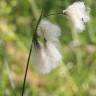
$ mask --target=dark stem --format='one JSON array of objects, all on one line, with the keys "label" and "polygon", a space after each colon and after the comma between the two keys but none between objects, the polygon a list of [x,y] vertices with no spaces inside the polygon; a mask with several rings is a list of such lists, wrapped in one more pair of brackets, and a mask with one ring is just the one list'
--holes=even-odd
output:
[{"label": "dark stem", "polygon": [[38,37],[37,36],[37,29],[42,17],[43,11],[43,9],[37,23],[34,34],[33,35],[33,39],[32,38],[30,49],[28,58],[26,68],[24,78],[22,90],[22,92],[21,96],[24,96],[25,86],[27,74],[29,63],[31,55],[32,49],[32,43],[34,38]]},{"label": "dark stem", "polygon": [[52,13],[45,16],[46,17],[53,15],[63,15],[63,13]]},{"label": "dark stem", "polygon": [[25,87],[26,78],[28,69],[30,58],[32,50],[32,42],[31,45],[28,58],[27,65],[26,67],[24,79],[22,91],[22,95],[20,96],[23,96],[24,95]]}]

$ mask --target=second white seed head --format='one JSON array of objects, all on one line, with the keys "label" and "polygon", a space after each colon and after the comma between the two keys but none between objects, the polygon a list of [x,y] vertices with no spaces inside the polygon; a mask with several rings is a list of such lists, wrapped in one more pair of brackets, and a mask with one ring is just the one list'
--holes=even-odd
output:
[{"label": "second white seed head", "polygon": [[89,11],[90,13],[90,8],[86,8],[85,4],[84,3],[84,2],[79,1],[77,2],[76,2],[69,6],[67,9],[63,10],[63,14],[66,14],[73,24],[75,29],[79,32],[80,32],[84,31],[85,27],[85,23],[86,23],[90,20]]}]

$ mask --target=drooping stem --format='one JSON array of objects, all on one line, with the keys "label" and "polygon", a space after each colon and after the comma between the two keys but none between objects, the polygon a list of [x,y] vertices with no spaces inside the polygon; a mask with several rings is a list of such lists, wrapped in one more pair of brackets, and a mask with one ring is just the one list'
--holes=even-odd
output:
[{"label": "drooping stem", "polygon": [[47,17],[48,17],[52,15],[64,15],[64,14],[60,12],[61,13],[51,13],[44,16]]}]

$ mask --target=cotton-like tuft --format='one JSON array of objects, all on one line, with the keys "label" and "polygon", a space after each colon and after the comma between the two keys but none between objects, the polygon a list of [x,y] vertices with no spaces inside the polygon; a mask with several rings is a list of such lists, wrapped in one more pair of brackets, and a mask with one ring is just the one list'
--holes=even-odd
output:
[{"label": "cotton-like tuft", "polygon": [[59,26],[56,25],[52,23],[46,19],[42,19],[38,27],[38,28],[37,32],[39,36],[43,37],[47,40],[50,41],[54,41],[58,40],[58,38],[60,35],[61,30],[60,30]]},{"label": "cotton-like tuft", "polygon": [[62,57],[59,51],[56,47],[54,43],[50,42],[46,42],[46,46],[43,46],[40,42],[39,45],[41,47],[37,47],[36,44],[33,44],[32,53],[32,65],[34,69],[38,72],[42,74],[47,74],[51,72],[51,71],[57,67],[58,67],[59,63],[60,64]]},{"label": "cotton-like tuft", "polygon": [[37,30],[37,33],[40,38],[43,38],[44,42],[42,42],[42,39],[40,43],[37,38],[37,41],[39,42],[33,41],[32,57],[32,64],[34,69],[38,72],[43,74],[47,74],[49,73],[59,65],[61,61],[62,57],[57,47],[59,42],[60,31],[61,31],[59,27],[60,26],[58,26],[54,24],[53,24],[47,20],[46,19],[42,19],[40,23]]},{"label": "cotton-like tuft", "polygon": [[51,67],[52,63],[51,64],[50,60],[45,51],[45,47],[44,49],[43,45],[40,44],[40,48],[36,47],[37,46],[33,44],[32,53],[32,66],[36,71],[40,73],[45,74],[49,73],[51,71]]},{"label": "cotton-like tuft", "polygon": [[76,2],[71,5],[65,10],[63,10],[63,13],[67,15],[68,17],[72,22],[74,26],[77,30],[79,32],[80,32],[84,31],[85,27],[85,23],[87,23],[90,19],[89,12],[89,8],[86,8],[85,4],[84,3],[84,2],[83,2],[80,1]]}]

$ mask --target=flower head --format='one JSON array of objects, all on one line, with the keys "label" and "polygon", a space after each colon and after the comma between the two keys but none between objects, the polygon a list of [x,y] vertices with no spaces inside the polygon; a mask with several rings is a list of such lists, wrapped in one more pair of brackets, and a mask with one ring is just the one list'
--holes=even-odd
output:
[{"label": "flower head", "polygon": [[45,45],[40,42],[33,42],[32,55],[32,64],[34,69],[38,72],[43,74],[47,74],[51,72],[51,71],[57,67],[58,67],[59,63],[60,64],[62,57],[59,51],[54,44],[55,43],[50,42],[46,42],[46,46],[43,46]]},{"label": "flower head", "polygon": [[41,41],[40,43],[39,40],[37,38],[39,37],[35,37],[33,41],[32,57],[32,62],[34,69],[40,73],[46,74],[49,73],[59,65],[61,61],[62,57],[57,47],[58,44],[57,44],[59,41],[58,37],[60,36],[60,28],[56,25],[52,24],[52,23],[45,19],[42,19],[40,23],[37,30],[37,35],[42,38],[43,38],[43,42]]},{"label": "flower head", "polygon": [[65,10],[63,10],[63,14],[66,14],[72,22],[73,23],[75,28],[80,32],[84,31],[85,27],[85,23],[87,23],[90,19],[89,12],[89,8],[86,8],[85,4],[84,3],[84,2],[79,1],[77,2],[76,2],[71,5]]}]

